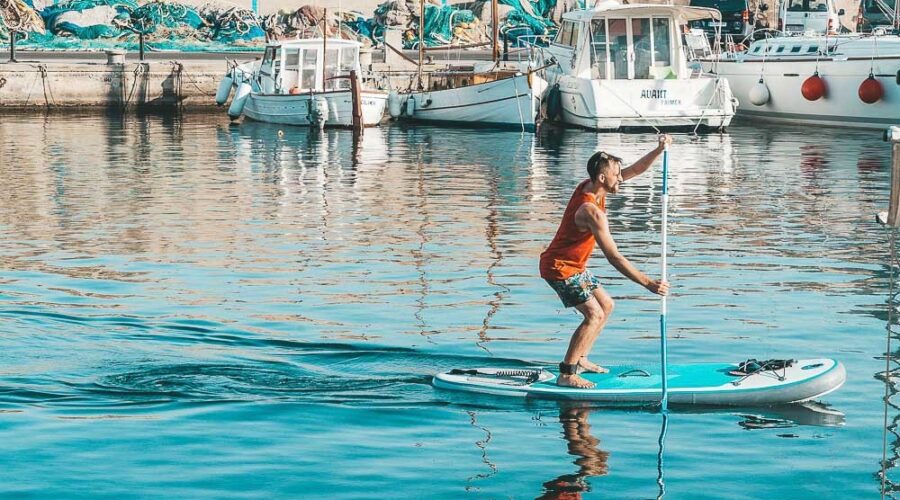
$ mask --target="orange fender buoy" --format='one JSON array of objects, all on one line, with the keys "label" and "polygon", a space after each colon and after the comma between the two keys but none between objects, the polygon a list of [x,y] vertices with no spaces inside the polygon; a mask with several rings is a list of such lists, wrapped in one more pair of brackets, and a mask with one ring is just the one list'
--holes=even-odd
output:
[{"label": "orange fender buoy", "polygon": [[870,73],[869,77],[864,80],[859,87],[858,92],[859,98],[865,103],[872,104],[880,100],[884,94],[884,90],[882,84],[876,79],[872,73]]},{"label": "orange fender buoy", "polygon": [[804,81],[801,87],[801,92],[804,98],[810,101],[815,101],[825,96],[827,91],[827,88],[824,79],[820,77],[817,71],[815,73]]},{"label": "orange fender buoy", "polygon": [[300,88],[295,86],[296,87],[292,87],[289,91],[290,94],[293,95],[301,94],[301,92]]}]

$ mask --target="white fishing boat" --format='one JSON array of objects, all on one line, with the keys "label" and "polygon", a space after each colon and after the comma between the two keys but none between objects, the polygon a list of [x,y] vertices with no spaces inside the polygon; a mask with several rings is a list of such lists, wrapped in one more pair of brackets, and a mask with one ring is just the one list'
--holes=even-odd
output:
[{"label": "white fishing boat", "polygon": [[387,92],[362,88],[359,54],[360,43],[351,40],[319,38],[276,42],[267,45],[263,58],[253,62],[235,66],[221,83],[216,98],[217,104],[222,105],[227,101],[232,87],[238,88],[227,113],[234,119],[244,116],[253,120],[270,123],[305,126],[354,127],[354,109],[363,126],[375,126],[382,120],[387,100]]},{"label": "white fishing boat", "polygon": [[597,2],[593,9],[577,10],[565,14],[558,34],[548,47],[538,51],[542,60],[557,62],[545,70],[546,79],[551,86],[547,110],[566,123],[591,129],[617,129],[623,127],[688,128],[722,129],[730,124],[737,104],[726,79],[694,70],[688,66],[680,34],[687,22],[709,18],[720,19],[718,11],[706,8],[670,5],[622,4],[616,1]]},{"label": "white fishing boat", "polygon": [[[492,42],[493,61],[486,64],[475,64],[468,68],[451,67],[422,76],[421,71],[425,47],[419,46],[419,76],[416,88],[403,92],[395,92],[390,95],[389,112],[393,118],[442,124],[519,129],[526,131],[535,131],[541,107],[541,98],[547,88],[546,83],[527,63],[508,63],[499,60],[497,0],[492,0],[493,31]],[[424,18],[424,9],[420,14],[420,19]],[[425,2],[420,2],[423,10]]]}]

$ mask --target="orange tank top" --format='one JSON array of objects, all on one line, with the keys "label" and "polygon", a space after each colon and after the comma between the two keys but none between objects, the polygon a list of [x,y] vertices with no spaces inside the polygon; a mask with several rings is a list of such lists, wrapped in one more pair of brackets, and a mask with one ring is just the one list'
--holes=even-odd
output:
[{"label": "orange tank top", "polygon": [[580,230],[575,223],[575,215],[578,209],[585,203],[595,203],[602,211],[606,212],[605,201],[605,195],[598,198],[592,193],[587,193],[582,190],[588,179],[577,186],[563,214],[562,221],[554,238],[547,249],[541,254],[540,263],[540,273],[542,278],[552,280],[564,280],[585,270],[587,261],[595,246],[595,239],[591,230]]}]

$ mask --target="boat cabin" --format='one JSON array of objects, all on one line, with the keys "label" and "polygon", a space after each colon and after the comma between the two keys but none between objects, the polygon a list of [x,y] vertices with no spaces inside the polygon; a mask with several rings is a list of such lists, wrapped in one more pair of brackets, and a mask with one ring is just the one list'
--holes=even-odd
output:
[{"label": "boat cabin", "polygon": [[717,10],[699,7],[639,4],[623,5],[615,1],[599,2],[593,9],[572,11],[564,15],[558,34],[552,41],[548,50],[557,60],[560,71],[580,78],[606,80],[671,79],[690,78],[691,72],[686,65],[681,36],[683,28],[689,21],[711,18],[719,19],[720,15]]},{"label": "boat cabin", "polygon": [[314,92],[323,92],[350,89],[350,82],[348,78],[337,78],[349,75],[350,71],[355,71],[360,75],[359,50],[361,44],[355,41],[339,39],[324,39],[318,38],[274,43],[267,46],[258,71],[257,84],[261,93],[268,94],[298,94]]}]

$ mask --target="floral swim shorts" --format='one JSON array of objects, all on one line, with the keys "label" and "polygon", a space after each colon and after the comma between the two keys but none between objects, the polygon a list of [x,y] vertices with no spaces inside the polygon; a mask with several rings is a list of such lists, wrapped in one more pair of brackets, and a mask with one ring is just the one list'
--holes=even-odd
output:
[{"label": "floral swim shorts", "polygon": [[599,279],[594,276],[590,271],[586,270],[584,272],[576,274],[565,280],[546,280],[551,287],[555,290],[566,308],[573,307],[589,300],[592,296],[592,291],[600,287]]}]

